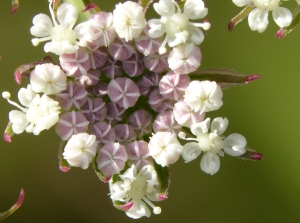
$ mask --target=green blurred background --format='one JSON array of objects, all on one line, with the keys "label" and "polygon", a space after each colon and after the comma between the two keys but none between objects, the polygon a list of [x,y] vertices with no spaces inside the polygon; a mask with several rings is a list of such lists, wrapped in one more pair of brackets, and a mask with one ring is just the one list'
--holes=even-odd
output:
[{"label": "green blurred background", "polygon": [[[235,132],[243,134],[246,138],[250,147],[264,154],[265,160],[258,162],[247,162],[228,156],[221,158],[221,167],[219,172],[213,176],[204,173],[199,169],[200,158],[186,165],[181,158],[176,164],[171,166],[172,180],[168,199],[159,203],[162,209],[162,214],[136,220],[143,222],[300,222],[299,200],[300,196],[300,121],[299,116],[300,104],[299,47],[300,27],[284,39],[278,40],[273,36],[278,29],[269,15],[270,24],[266,32],[262,34],[251,31],[246,20],[239,24],[231,34],[227,30],[227,25],[230,19],[239,12],[240,8],[236,7],[230,0],[212,1],[206,0],[206,5],[209,9],[208,19],[213,24],[201,47],[203,57],[201,69],[232,68],[243,74],[261,74],[263,78],[246,86],[233,88],[224,91],[224,107],[210,115],[227,117],[230,122],[227,134]],[[14,136],[12,144],[0,140],[0,212],[7,210],[16,200],[21,187],[25,189],[25,200],[21,208],[4,222],[41,222],[45,223],[68,222],[133,222],[122,212],[118,211],[112,206],[107,185],[100,182],[91,168],[85,171],[75,167],[68,173],[59,172],[57,156],[59,140],[53,129],[49,131],[43,131],[39,137],[26,133]],[[13,72],[19,65],[38,60],[44,56],[43,45],[34,48],[30,43],[31,38],[29,30],[33,16],[41,12],[48,14],[48,0],[30,1],[20,0],[20,9],[14,16],[10,15],[10,0],[1,0],[0,5],[0,54],[2,58],[0,62],[0,91],[10,90],[13,100],[17,100],[17,93],[20,87],[14,81]],[[4,100],[0,100],[1,113],[0,126],[3,130],[6,126],[9,112],[13,108]],[[106,11],[112,11],[115,1],[93,1]],[[293,0],[289,5],[291,10],[296,4]],[[25,78],[21,86],[28,85]]]}]

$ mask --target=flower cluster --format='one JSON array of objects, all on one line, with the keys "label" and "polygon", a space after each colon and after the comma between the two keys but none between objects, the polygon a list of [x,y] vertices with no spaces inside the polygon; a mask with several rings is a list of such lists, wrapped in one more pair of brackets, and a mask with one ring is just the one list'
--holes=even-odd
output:
[{"label": "flower cluster", "polygon": [[[202,0],[187,0],[180,4],[173,0],[161,0],[153,5],[155,10],[162,18],[145,20],[146,8],[138,3],[130,1],[117,4],[113,13],[101,11],[93,13],[88,20],[75,26],[78,14],[76,7],[69,3],[62,3],[55,11],[54,2],[50,0],[49,7],[51,18],[44,14],[38,14],[33,19],[33,25],[30,30],[33,36],[32,43],[36,45],[43,41],[50,41],[44,45],[45,52],[51,52],[59,56],[59,66],[45,60],[22,67],[16,75],[29,77],[30,81],[26,89],[22,87],[17,95],[23,107],[12,101],[8,92],[3,92],[3,97],[19,109],[9,112],[9,123],[4,135],[8,142],[11,136],[26,131],[38,135],[41,131],[54,126],[57,134],[61,139],[60,158],[60,169],[66,172],[70,170],[71,166],[86,169],[92,164],[100,180],[109,184],[111,198],[115,207],[124,211],[130,218],[150,217],[150,206],[155,214],[160,214],[161,209],[150,201],[160,201],[166,199],[170,182],[170,165],[178,161],[181,156],[187,163],[198,157],[203,150],[203,154],[199,168],[212,176],[219,170],[220,164],[219,156],[226,154],[240,157],[247,154],[246,138],[236,132],[227,137],[223,135],[228,125],[227,118],[215,118],[210,125],[210,118],[205,118],[208,112],[218,110],[223,104],[223,88],[249,82],[260,77],[256,76],[241,77],[229,70],[219,82],[217,76],[224,74],[224,70],[219,70],[217,75],[208,72],[204,75],[193,73],[200,67],[202,55],[199,46],[203,41],[210,24],[207,20],[200,22],[195,20],[203,19],[209,13]],[[282,10],[269,1],[263,5],[279,15]],[[261,11],[262,3],[258,0],[253,2]],[[240,6],[251,2],[235,0]],[[195,138],[185,137],[193,134]]]}]

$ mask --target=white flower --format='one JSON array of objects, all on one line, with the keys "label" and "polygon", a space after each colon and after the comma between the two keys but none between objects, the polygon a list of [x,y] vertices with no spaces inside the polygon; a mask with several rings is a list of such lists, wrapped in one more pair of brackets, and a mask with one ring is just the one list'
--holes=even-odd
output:
[{"label": "white flower", "polygon": [[71,166],[80,167],[83,169],[87,169],[92,160],[96,154],[97,144],[95,135],[90,135],[86,133],[80,133],[72,136],[68,141],[64,149],[63,157],[64,157]]},{"label": "white flower", "polygon": [[223,94],[221,89],[219,85],[218,86],[216,82],[206,81],[192,81],[186,89],[184,97],[184,101],[190,106],[192,110],[201,114],[204,112],[207,112],[219,109],[223,104],[222,98]]},{"label": "white flower", "polygon": [[134,164],[122,175],[119,177],[123,180],[113,183],[112,178],[109,182],[110,186],[110,196],[113,201],[120,201],[126,203],[133,202],[133,206],[127,211],[126,210],[126,215],[132,218],[137,219],[143,217],[143,216],[150,217],[151,214],[147,204],[152,208],[154,214],[160,214],[161,212],[160,207],[155,207],[151,201],[158,201],[155,195],[159,193],[159,183],[157,177],[157,173],[151,165],[145,165],[137,174],[137,170]]},{"label": "white flower", "polygon": [[137,3],[130,1],[126,1],[124,4],[120,3],[116,5],[116,9],[113,12],[114,17],[113,18],[113,26],[115,29],[117,33],[120,38],[124,38],[127,42],[136,38],[141,34],[146,25],[145,15],[143,11],[143,7],[141,6]]},{"label": "white flower", "polygon": [[223,156],[224,152],[232,156],[240,156],[246,152],[245,147],[247,143],[245,137],[239,134],[234,133],[225,138],[221,135],[227,130],[228,122],[227,118],[218,117],[213,120],[210,125],[210,117],[200,123],[196,123],[191,126],[191,131],[197,138],[185,138],[184,133],[179,134],[180,137],[187,140],[196,141],[189,143],[185,144],[182,152],[182,156],[186,163],[191,161],[195,159],[200,155],[202,151],[205,152],[201,160],[200,165],[201,170],[207,173],[212,175],[216,173],[219,169],[220,165],[220,160],[218,155]]},{"label": "white flower", "polygon": [[7,92],[3,92],[2,96],[11,104],[15,106],[21,110],[21,111],[14,110],[9,113],[9,118],[13,125],[12,127],[15,134],[21,134],[26,128],[26,131],[38,135],[43,130],[48,129],[54,125],[55,125],[59,118],[60,111],[60,107],[57,101],[55,101],[44,94],[42,97],[34,92],[32,90],[30,85],[28,85],[27,89],[21,88],[18,94],[18,98],[21,103],[25,108],[10,100],[10,94]]},{"label": "white flower", "polygon": [[245,6],[249,4],[255,7],[249,14],[248,19],[249,26],[252,31],[256,31],[256,30],[261,33],[264,32],[267,27],[269,23],[268,18],[269,11],[272,11],[272,14],[273,18],[277,25],[281,28],[286,27],[290,25],[292,21],[292,14],[290,10],[286,8],[278,6],[281,4],[281,0],[232,0],[234,4],[235,4],[240,7]]},{"label": "white flower", "polygon": [[[33,25],[30,30],[32,35],[41,38],[36,38],[32,39],[32,42],[35,46],[39,44],[39,42],[51,40],[51,42],[46,43],[44,47],[45,52],[52,52],[58,55],[74,53],[79,47],[77,46],[86,46],[87,42],[93,40],[93,33],[90,29],[90,22],[85,22],[80,24],[73,29],[73,27],[77,20],[78,13],[76,7],[69,3],[64,3],[59,6],[55,18],[54,13],[52,7],[53,0],[49,0],[49,9],[51,14],[52,22],[50,17],[44,14],[40,14],[36,15],[33,19]],[[79,41],[78,43],[77,38]]]},{"label": "white flower", "polygon": [[203,0],[188,0],[185,2],[183,12],[180,8],[176,2],[172,0],[160,0],[159,3],[154,3],[154,8],[159,15],[161,15],[161,19],[151,19],[148,23],[150,27],[148,34],[151,38],[156,38],[162,36],[165,32],[166,34],[165,38],[159,50],[159,53],[162,54],[166,52],[165,46],[167,42],[170,47],[173,47],[186,42],[189,43],[193,42],[195,45],[199,45],[204,40],[204,35],[200,27],[207,31],[210,27],[210,23],[206,22],[202,23],[193,23],[188,20],[203,19],[207,14],[208,10],[204,6]]},{"label": "white flower", "polygon": [[153,135],[149,142],[148,149],[149,147],[150,155],[155,159],[156,163],[157,163],[164,167],[174,163],[178,160],[181,153],[183,147],[180,144],[177,139],[175,134],[173,134],[170,132],[158,132],[154,134]]},{"label": "white flower", "polygon": [[65,73],[61,70],[59,66],[51,64],[52,63],[49,63],[45,64],[37,65],[30,75],[30,81],[32,89],[36,92],[39,93],[39,92],[44,93],[47,95],[59,93],[67,88],[66,77]]}]

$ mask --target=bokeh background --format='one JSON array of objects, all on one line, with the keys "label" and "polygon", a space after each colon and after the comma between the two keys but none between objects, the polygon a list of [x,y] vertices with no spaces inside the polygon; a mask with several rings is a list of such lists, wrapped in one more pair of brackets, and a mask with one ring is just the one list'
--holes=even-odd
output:
[{"label": "bokeh background", "polygon": [[[227,30],[227,25],[230,19],[239,12],[240,8],[236,7],[230,0],[215,1],[205,0],[206,5],[209,9],[208,19],[213,24],[201,47],[203,57],[201,69],[232,68],[243,74],[260,74],[264,78],[242,87],[232,88],[224,91],[224,105],[219,111],[210,113],[211,117],[220,116],[228,118],[230,123],[226,133],[241,132],[246,138],[250,147],[264,154],[265,160],[257,162],[247,162],[228,156],[221,158],[221,167],[219,172],[213,176],[207,175],[199,169],[200,158],[186,165],[181,158],[176,164],[171,166],[172,180],[168,199],[159,203],[162,209],[162,214],[136,220],[140,222],[200,222],[204,223],[225,222],[300,222],[300,121],[299,117],[300,103],[299,39],[300,35],[300,27],[281,41],[274,36],[277,29],[270,14],[270,24],[266,32],[260,34],[250,30],[246,21],[241,22],[231,34]],[[59,140],[53,129],[41,133],[39,137],[25,133],[13,137],[13,143],[7,143],[0,139],[0,212],[7,210],[16,200],[21,187],[25,189],[25,200],[21,208],[4,222],[41,222],[45,223],[84,222],[133,222],[122,212],[117,210],[112,206],[107,185],[99,181],[91,168],[85,171],[75,167],[68,173],[59,172],[57,156]],[[13,100],[17,100],[17,93],[20,87],[14,82],[13,72],[19,65],[39,60],[44,56],[43,45],[34,48],[30,43],[31,38],[29,30],[33,16],[42,12],[48,14],[48,0],[30,1],[20,0],[20,10],[14,15],[10,15],[10,0],[0,1],[0,56],[0,91],[10,90]],[[0,100],[1,113],[0,126],[3,130],[6,126],[9,112],[13,108],[4,100]],[[112,11],[116,1],[94,0],[104,11]],[[293,1],[287,5],[292,9],[297,4]],[[29,83],[24,78],[22,87]]]}]

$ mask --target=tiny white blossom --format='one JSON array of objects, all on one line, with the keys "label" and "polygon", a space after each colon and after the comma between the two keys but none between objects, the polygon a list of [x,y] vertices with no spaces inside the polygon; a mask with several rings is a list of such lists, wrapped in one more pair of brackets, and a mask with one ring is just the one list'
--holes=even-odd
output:
[{"label": "tiny white blossom", "polygon": [[61,70],[59,66],[51,64],[52,63],[49,63],[45,64],[37,65],[30,75],[30,80],[31,86],[34,91],[38,93],[44,93],[47,95],[59,93],[67,88],[66,77],[65,73]]},{"label": "tiny white blossom", "polygon": [[216,82],[206,81],[192,81],[186,89],[185,91],[184,100],[191,108],[193,110],[202,114],[203,112],[207,112],[219,109],[223,104],[222,97],[224,96],[220,87]]},{"label": "tiny white blossom", "polygon": [[[51,40],[51,42],[46,43],[44,47],[45,52],[50,52],[54,53],[58,55],[74,53],[79,47],[77,46],[86,46],[87,41],[91,41],[94,37],[92,32],[89,28],[91,23],[87,22],[80,24],[73,29],[74,26],[77,20],[78,15],[77,8],[73,5],[69,3],[64,3],[59,6],[55,18],[52,6],[53,0],[49,0],[49,8],[52,18],[52,22],[50,17],[44,14],[40,14],[36,15],[33,19],[33,25],[30,30],[31,34],[39,38],[32,39],[32,43],[36,46],[41,42]],[[78,43],[77,38],[79,41]]]},{"label": "tiny white blossom", "polygon": [[222,136],[228,126],[228,122],[227,118],[218,117],[213,120],[211,124],[209,118],[199,123],[196,123],[191,126],[191,131],[197,138],[186,138],[184,133],[179,134],[180,137],[186,140],[196,141],[194,142],[186,143],[181,154],[186,163],[191,161],[195,159],[200,155],[202,151],[205,153],[202,158],[200,163],[200,167],[203,172],[213,175],[219,170],[220,165],[220,161],[219,156],[223,156],[224,152],[232,156],[239,156],[243,155],[246,151],[245,147],[247,143],[245,137],[239,134],[234,133],[230,135],[226,138]]},{"label": "tiny white blossom", "polygon": [[141,6],[137,3],[130,1],[125,1],[127,2],[116,4],[116,8],[113,12],[114,17],[113,18],[113,26],[115,29],[117,33],[120,38],[125,38],[126,42],[138,37],[141,33],[145,27],[146,25],[145,15],[143,11],[143,7]]},{"label": "tiny white blossom", "polygon": [[148,149],[149,147],[150,155],[155,159],[156,163],[157,163],[164,167],[174,163],[178,160],[181,153],[183,147],[182,146],[177,139],[175,134],[174,134],[170,132],[158,132],[154,134],[153,135],[149,142]]},{"label": "tiny white blossom", "polygon": [[151,165],[145,165],[138,173],[134,164],[122,175],[119,177],[123,180],[113,183],[111,179],[109,182],[110,186],[110,196],[113,201],[121,201],[126,203],[133,202],[133,206],[125,212],[127,216],[136,219],[143,217],[143,216],[150,217],[151,214],[147,204],[152,208],[154,214],[161,214],[161,208],[153,205],[151,201],[158,201],[156,195],[159,191],[159,183],[157,177],[157,173]]},{"label": "tiny white blossom", "polygon": [[268,16],[269,12],[272,11],[272,15],[274,20],[279,27],[281,28],[286,27],[290,25],[292,21],[292,16],[293,18],[291,11],[288,9],[283,7],[279,7],[279,4],[280,6],[282,0],[232,0],[234,4],[235,4],[240,7],[248,5],[254,6],[254,9],[250,12],[248,16],[248,20],[249,26],[252,31],[257,31],[261,33],[265,31],[269,23]]},{"label": "tiny white blossom", "polygon": [[162,36],[165,32],[166,34],[165,38],[159,50],[159,53],[162,54],[166,52],[166,48],[165,47],[166,43],[171,47],[173,47],[183,43],[193,43],[198,46],[204,39],[204,34],[200,27],[207,31],[210,27],[210,23],[206,22],[202,23],[194,23],[189,20],[202,19],[207,15],[208,10],[204,6],[204,2],[201,0],[188,0],[185,2],[183,10],[181,10],[177,3],[172,0],[160,0],[159,3],[154,3],[154,8],[157,13],[161,15],[161,19],[151,19],[148,23],[150,27],[148,34],[151,38],[156,38]]},{"label": "tiny white blossom", "polygon": [[95,135],[90,135],[86,133],[78,133],[80,134],[73,135],[68,141],[64,149],[63,157],[64,157],[71,166],[80,167],[83,169],[87,169],[92,160],[96,154],[97,144]]},{"label": "tiny white blossom", "polygon": [[3,92],[3,97],[11,104],[15,106],[21,110],[21,111],[14,110],[9,113],[9,118],[13,125],[12,127],[15,134],[21,134],[26,128],[26,131],[38,135],[43,130],[48,129],[57,123],[59,117],[60,111],[60,107],[57,101],[55,101],[44,94],[42,97],[34,92],[32,90],[30,85],[28,85],[27,89],[23,88],[20,89],[18,95],[19,100],[25,108],[10,100],[10,94],[7,92]]}]

